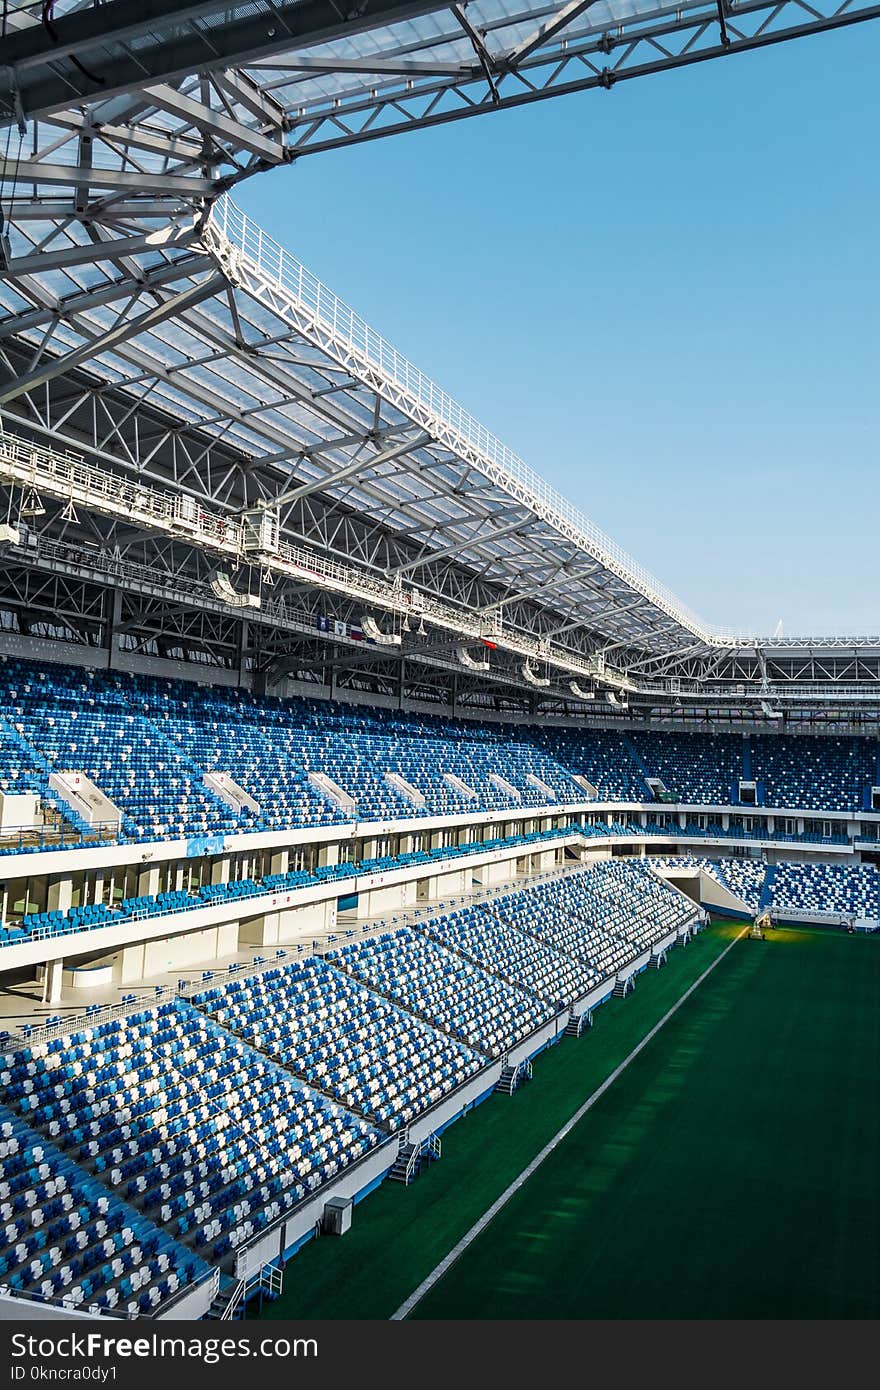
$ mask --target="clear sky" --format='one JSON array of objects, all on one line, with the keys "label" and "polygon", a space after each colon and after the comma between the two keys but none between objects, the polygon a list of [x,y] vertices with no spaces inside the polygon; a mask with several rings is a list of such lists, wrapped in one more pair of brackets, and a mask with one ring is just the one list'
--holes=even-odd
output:
[{"label": "clear sky", "polygon": [[318,156],[250,182],[237,195],[243,206],[384,334],[705,618],[768,634],[782,618],[785,634],[878,632],[880,337],[878,130],[880,126],[880,23],[874,22],[662,75]]}]

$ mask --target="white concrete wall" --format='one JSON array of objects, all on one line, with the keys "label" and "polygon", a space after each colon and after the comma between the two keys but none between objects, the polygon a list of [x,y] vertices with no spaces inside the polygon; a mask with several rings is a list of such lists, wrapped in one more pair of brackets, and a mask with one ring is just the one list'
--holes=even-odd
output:
[{"label": "white concrete wall", "polygon": [[247,1268],[252,1270],[262,1264],[275,1259],[309,1233],[322,1218],[325,1203],[333,1197],[352,1197],[388,1171],[396,1159],[398,1145],[396,1137],[383,1144],[307,1201],[286,1221],[240,1250],[239,1256],[246,1254]]},{"label": "white concrete wall", "polygon": [[[95,1316],[87,1311],[64,1308],[55,1304],[42,1303],[36,1300],[32,1301],[25,1298],[16,1298],[12,1294],[0,1292],[0,1321],[64,1321],[69,1319],[95,1322]],[[113,1325],[118,1329],[120,1324],[118,1319],[112,1319]],[[110,1318],[100,1320],[110,1323]]]},{"label": "white concrete wall", "polygon": [[447,1125],[464,1114],[486,1092],[493,1090],[502,1073],[503,1066],[500,1060],[489,1064],[476,1076],[430,1110],[416,1119],[408,1128],[409,1137],[412,1142],[417,1142]]},{"label": "white concrete wall", "polygon": [[237,949],[238,923],[226,923],[221,926],[214,926],[202,930],[148,942],[144,947],[144,976],[148,978],[152,976],[210,962],[235,953]]},{"label": "white concrete wall", "polygon": [[532,1056],[554,1038],[565,1032],[569,1016],[569,1010],[567,1009],[557,1015],[539,1030],[528,1037],[508,1052],[507,1059],[508,1065],[515,1066],[521,1061]]},{"label": "white concrete wall", "polygon": [[743,899],[736,896],[719,882],[710,874],[702,872],[701,877],[700,900],[706,907],[718,906],[746,917],[752,917],[753,909],[749,908]]}]

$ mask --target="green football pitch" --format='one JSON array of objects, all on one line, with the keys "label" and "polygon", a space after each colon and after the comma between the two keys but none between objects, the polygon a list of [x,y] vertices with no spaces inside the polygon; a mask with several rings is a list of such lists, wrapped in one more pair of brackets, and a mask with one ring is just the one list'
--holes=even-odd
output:
[{"label": "green football pitch", "polygon": [[[775,930],[763,942],[741,939],[414,1309],[414,1318],[767,1317],[875,1317],[880,1315],[880,1126],[877,1087],[880,1058],[880,942],[817,930]],[[634,995],[596,1010],[594,1028],[579,1039],[565,1039],[535,1061],[534,1080],[511,1097],[495,1096],[446,1131],[442,1158],[408,1188],[387,1182],[356,1207],[351,1232],[311,1242],[287,1265],[283,1297],[263,1310],[269,1318],[389,1318],[539,1151],[730,942],[741,925],[719,924],[671,954],[666,969],[640,975]]]}]

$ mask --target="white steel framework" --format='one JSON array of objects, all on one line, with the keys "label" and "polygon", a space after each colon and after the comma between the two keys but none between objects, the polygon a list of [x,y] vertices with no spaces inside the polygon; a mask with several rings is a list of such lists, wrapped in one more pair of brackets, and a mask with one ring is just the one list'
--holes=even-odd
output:
[{"label": "white steel framework", "polygon": [[[602,0],[550,5],[494,0],[440,6],[428,0],[363,0],[351,11],[317,0],[107,0],[8,5],[2,30],[0,234],[0,481],[5,483],[8,627],[92,642],[131,640],[176,652],[178,642],[246,671],[280,672],[451,701],[520,700],[527,708],[586,708],[606,691],[649,707],[843,701],[872,704],[880,675],[880,638],[756,639],[710,627],[243,215],[228,191],[256,173],[320,151],[743,51],[876,17],[878,6],[852,3]],[[394,629],[391,642],[354,653],[339,624],[361,619],[367,604]],[[47,625],[46,586],[61,584],[59,622]],[[333,619],[332,642],[316,635],[316,623]]]}]

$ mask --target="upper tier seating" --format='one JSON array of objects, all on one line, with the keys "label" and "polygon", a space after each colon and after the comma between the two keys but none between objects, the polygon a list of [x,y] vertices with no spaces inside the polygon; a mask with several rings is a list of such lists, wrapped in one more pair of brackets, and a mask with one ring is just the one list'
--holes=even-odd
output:
[{"label": "upper tier seating", "polygon": [[636,731],[629,736],[649,776],[659,777],[673,801],[696,804],[729,804],[743,774],[742,735],[714,734],[710,737],[700,734],[665,732],[661,735]]},{"label": "upper tier seating", "polygon": [[764,801],[766,805],[809,810],[857,810],[862,808],[864,790],[877,781],[877,741],[864,738],[812,737],[801,736],[782,738],[765,735],[751,737],[753,768],[764,784]]},{"label": "upper tier seating", "polygon": [[438,1032],[320,959],[312,958],[254,976],[236,979],[198,995],[192,1002],[216,1021],[344,1105],[393,1130],[406,1125],[481,1068],[485,1060],[459,1042]]},{"label": "upper tier seating", "polygon": [[[254,696],[249,692],[125,674],[25,662],[0,658],[0,700],[9,724],[0,727],[0,784],[29,781],[46,796],[48,770],[83,772],[120,809],[123,836],[136,839],[205,836],[241,831],[362,822],[587,802],[587,794],[573,782],[569,772],[526,737],[510,729],[305,700]],[[205,773],[225,773],[257,806],[231,805],[204,784]],[[341,797],[325,784],[310,782],[310,774],[322,774],[340,789]],[[413,796],[387,778],[394,773],[415,790]]]},{"label": "upper tier seating", "polygon": [[81,1305],[124,1311],[134,1315],[149,1313],[175,1293],[209,1273],[209,1266],[170,1238],[85,1171],[5,1107],[0,1108],[0,1282],[17,1295],[29,1295],[75,1308]]},{"label": "upper tier seating", "polygon": [[237,815],[202,786],[202,773],[169,742],[150,721],[125,701],[125,679],[94,671],[51,665],[40,667],[8,659],[0,662],[0,700],[6,719],[52,770],[84,772],[120,811],[124,831],[134,839],[168,838],[252,828],[250,814]]},{"label": "upper tier seating", "polygon": [[530,731],[536,742],[560,764],[575,774],[583,777],[596,788],[599,801],[645,802],[652,799],[632,748],[622,733],[600,729],[585,731],[546,726]]},{"label": "upper tier seating", "polygon": [[2,1058],[0,1078],[7,1103],[115,1192],[212,1261],[220,1260],[380,1141],[376,1129],[316,1094],[180,1000],[51,1041],[38,1043]]},{"label": "upper tier seating", "polygon": [[[86,825],[47,784],[51,772],[82,772],[120,810],[122,838],[205,840],[234,833],[489,812],[590,805],[595,798],[573,778],[585,778],[601,800],[649,803],[648,778],[659,776],[672,800],[693,804],[735,804],[741,779],[755,782],[757,807],[863,812],[880,777],[876,739],[625,731],[482,723],[323,701],[259,696],[245,690],[6,658],[0,659],[0,789],[35,790],[81,833]],[[205,782],[206,774],[222,774],[236,785],[225,790]],[[609,830],[627,833],[618,819]],[[698,826],[678,833],[700,834]]]}]

